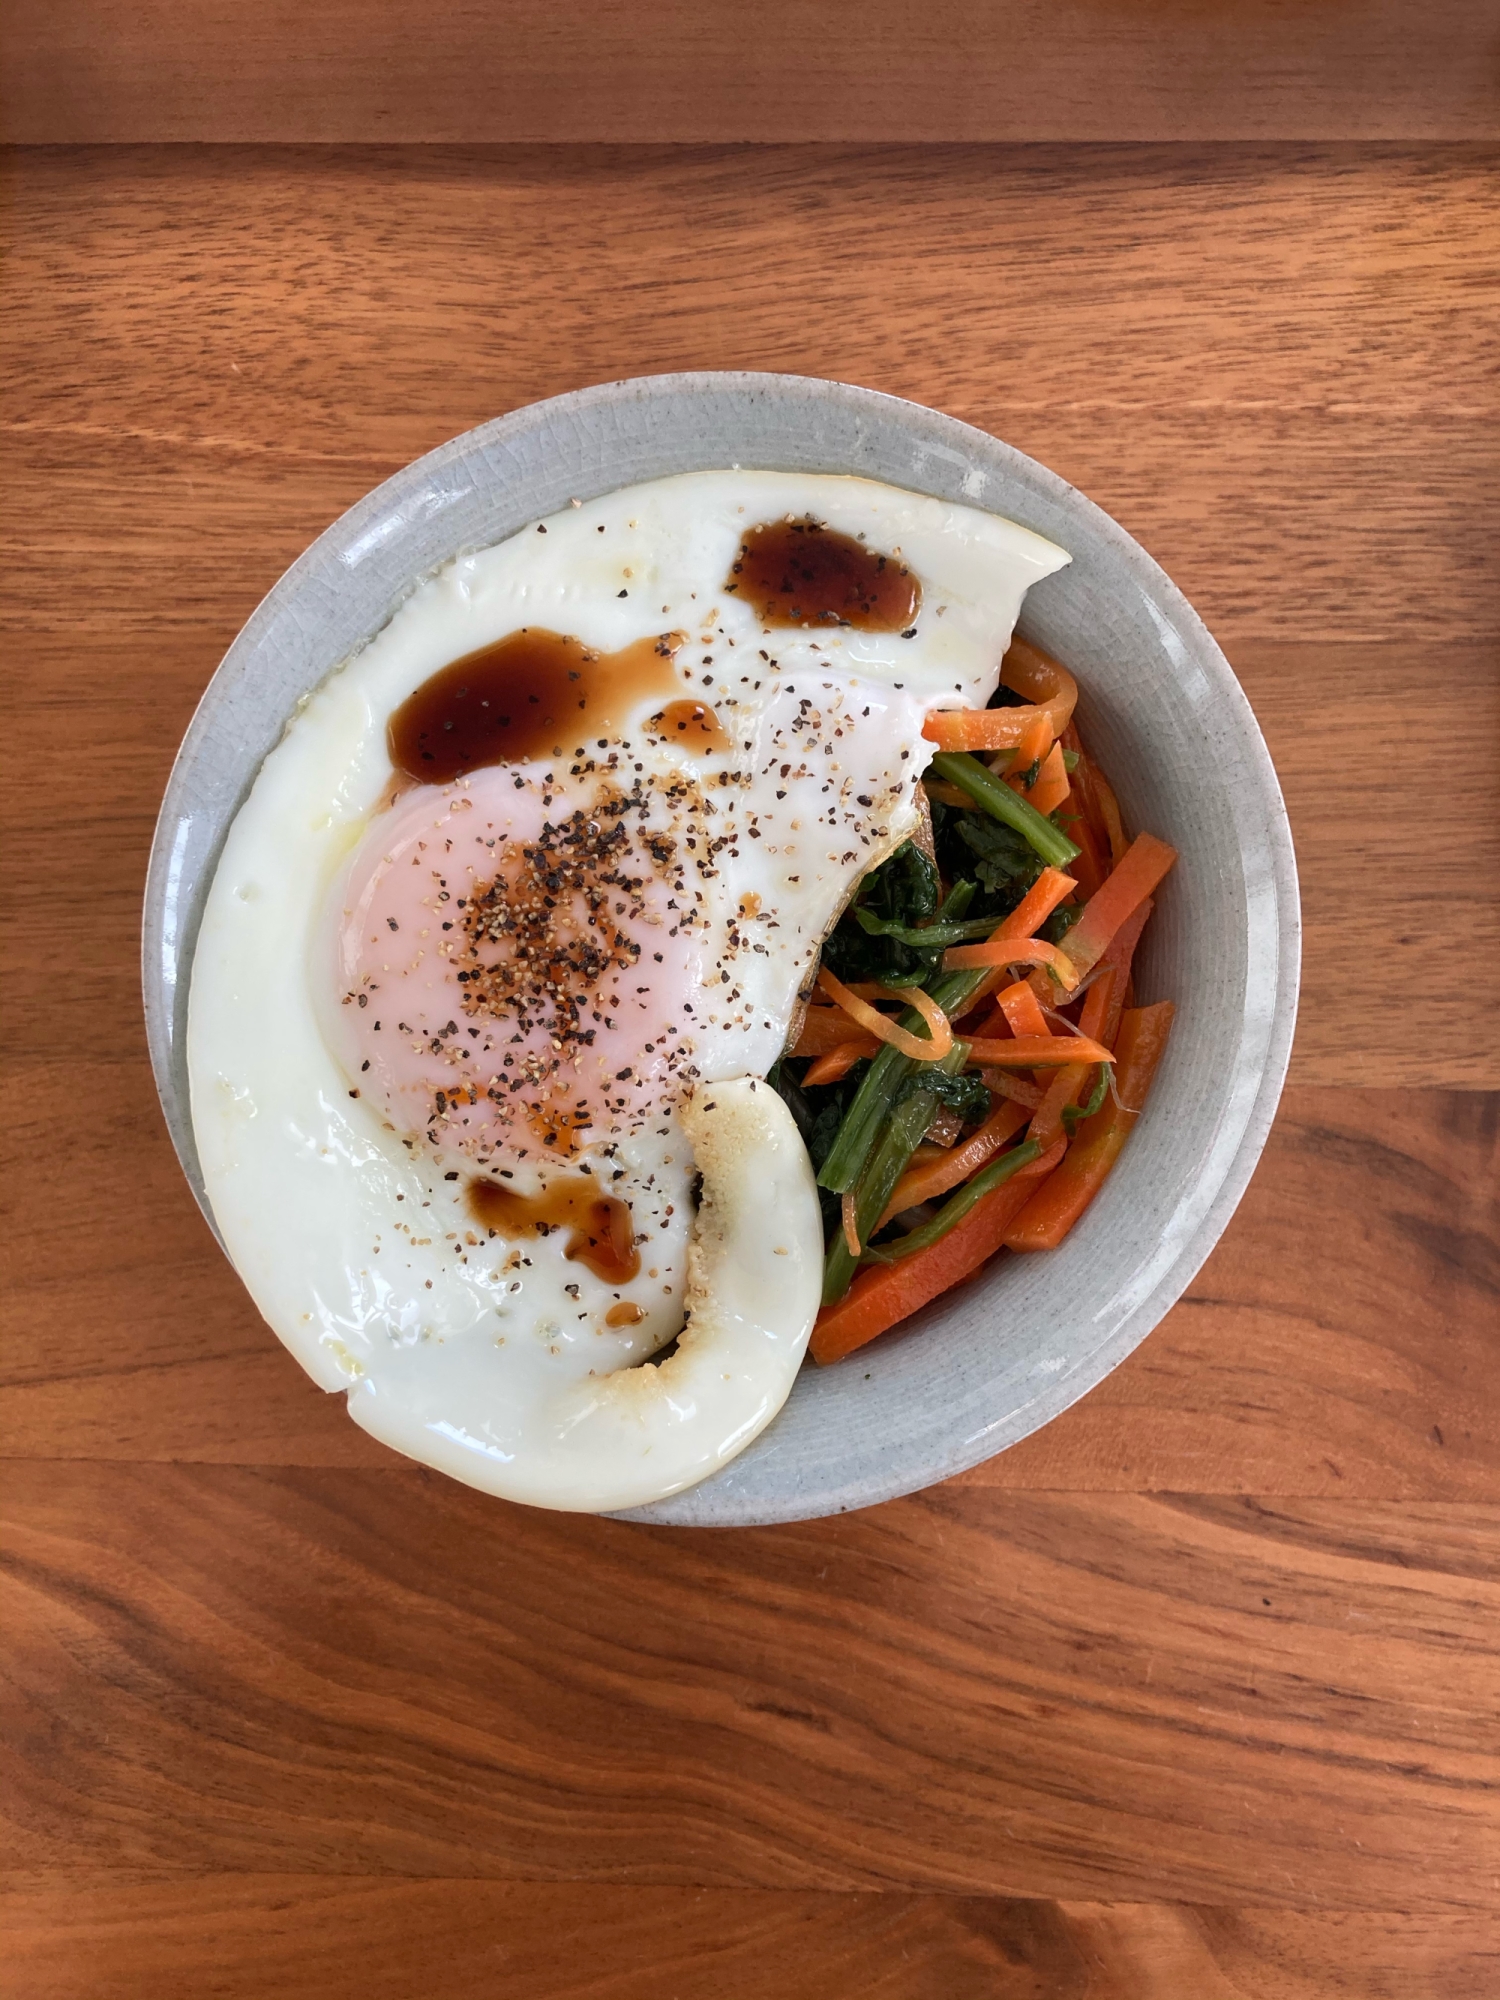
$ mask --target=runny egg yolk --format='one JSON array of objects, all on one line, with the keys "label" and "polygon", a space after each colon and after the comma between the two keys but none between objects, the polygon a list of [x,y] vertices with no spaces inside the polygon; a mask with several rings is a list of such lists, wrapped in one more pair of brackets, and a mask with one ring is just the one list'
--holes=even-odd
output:
[{"label": "runny egg yolk", "polygon": [[696,785],[672,776],[604,784],[573,806],[507,767],[484,768],[446,790],[422,786],[378,820],[357,854],[340,900],[338,939],[339,1037],[348,1067],[399,1130],[419,1134],[440,1153],[479,1167],[567,1159],[581,1146],[635,1133],[692,1082],[694,1000],[706,922],[696,859],[706,859],[710,842]]},{"label": "runny egg yolk", "polygon": [[[446,1161],[512,1178],[659,1126],[699,1076],[702,1031],[723,1026],[713,1003],[743,1001],[734,961],[755,952],[776,965],[738,1019],[763,1045],[711,1073],[763,1072],[777,1051],[810,956],[854,880],[898,838],[893,823],[910,818],[915,769],[889,771],[893,744],[913,732],[913,704],[882,688],[856,700],[857,682],[816,649],[805,674],[780,678],[768,649],[763,672],[725,678],[718,645],[700,658],[695,694],[680,629],[607,653],[543,626],[525,626],[431,674],[391,715],[387,741],[398,778],[416,786],[373,824],[340,891],[338,918],[339,1046],[395,1130],[418,1135]],[[806,518],[749,527],[722,586],[771,633],[820,625],[904,634],[921,592],[907,565]],[[806,822],[817,830],[804,863],[788,869],[775,900],[806,915],[777,949],[742,935],[763,895],[737,900],[733,884]]]}]

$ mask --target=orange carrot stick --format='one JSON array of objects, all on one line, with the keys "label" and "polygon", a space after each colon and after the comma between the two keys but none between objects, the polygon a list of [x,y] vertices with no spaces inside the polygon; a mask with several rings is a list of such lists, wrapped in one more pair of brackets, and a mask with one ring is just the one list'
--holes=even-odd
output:
[{"label": "orange carrot stick", "polygon": [[1047,865],[1015,909],[1000,924],[992,939],[1022,939],[1032,937],[1040,926],[1078,885],[1075,879],[1053,867]]},{"label": "orange carrot stick", "polygon": [[1095,894],[1102,885],[1112,866],[1105,837],[1100,833],[1081,800],[1075,772],[1070,794],[1072,817],[1065,814],[1063,830],[1080,850],[1069,866],[1077,881],[1080,896],[1085,902]]},{"label": "orange carrot stick", "polygon": [[982,942],[956,946],[945,952],[942,963],[945,971],[1026,964],[1051,968],[1065,989],[1077,983],[1071,959],[1061,948],[1034,937],[1007,937],[996,936]]},{"label": "orange carrot stick", "polygon": [[1084,906],[1083,915],[1066,936],[1062,949],[1075,970],[1070,984],[1076,984],[1103,955],[1118,930],[1146,898],[1152,895],[1177,858],[1176,850],[1149,834],[1140,834],[1097,894]]},{"label": "orange carrot stick", "polygon": [[1106,968],[1115,975],[1109,987],[1110,997],[1109,1006],[1094,1037],[1105,1045],[1114,1048],[1123,1009],[1130,1004],[1129,986],[1132,961],[1138,942],[1154,906],[1154,900],[1148,897],[1119,929],[1095,969],[1095,983],[1102,983]]},{"label": "orange carrot stick", "polygon": [[1009,1100],[1032,1112],[1039,1108],[1045,1093],[1034,1084],[1029,1084],[1003,1070],[991,1067],[981,1071],[982,1080],[993,1093]]},{"label": "orange carrot stick", "polygon": [[[1077,690],[1072,675],[1052,656],[1017,634],[1012,639],[1003,658],[999,677],[1001,684],[1022,695],[1030,702],[1054,708],[1055,719],[1053,729],[1054,736],[1060,736],[1070,721],[1076,704]],[[1059,696],[1067,696],[1066,713],[1062,712]]]},{"label": "orange carrot stick", "polygon": [[[1064,1112],[1074,1108],[1093,1074],[1093,1065],[1070,1064],[1055,1074],[1032,1121],[1028,1135],[1045,1151],[1063,1134]],[[1117,987],[1123,988],[1123,980],[1112,966],[1105,966],[1085,996],[1078,1023],[1082,1034],[1105,1046],[1110,1045],[1103,1031],[1110,1017],[1111,1003]]]},{"label": "orange carrot stick", "polygon": [[1014,1036],[1050,1036],[1052,1031],[1030,984],[1023,980],[1006,988],[998,995],[997,1006]]},{"label": "orange carrot stick", "polygon": [[1115,1061],[1112,1052],[1090,1039],[1066,1035],[1027,1036],[1007,1040],[976,1038],[969,1041],[969,1066],[1008,1068],[1062,1067],[1072,1063],[1090,1064]]},{"label": "orange carrot stick", "polygon": [[930,711],[924,721],[923,735],[942,749],[963,750],[1014,748],[1039,712],[1047,716],[1053,738],[1059,736],[1070,721],[1077,699],[1077,684],[1072,675],[1054,659],[1023,640],[1014,638],[1001,666],[1000,681],[1026,697],[1033,706],[975,710]]},{"label": "orange carrot stick", "polygon": [[[989,942],[1005,939],[1028,939],[1078,885],[1074,878],[1050,866],[1045,867],[1021,902],[991,935]],[[1006,967],[998,966],[975,989],[962,1012],[969,1013],[1004,981]]]},{"label": "orange carrot stick", "polygon": [[1114,865],[1118,866],[1128,851],[1119,806],[1113,789],[1097,765],[1092,765],[1092,775],[1097,795],[1100,815],[1107,835]]},{"label": "orange carrot stick", "polygon": [[1174,1009],[1170,1001],[1145,1008],[1126,1010],[1122,1018],[1117,1053],[1116,1088],[1125,1110],[1110,1099],[1080,1127],[1060,1167],[1044,1188],[1037,1190],[1008,1229],[1003,1241],[1013,1250],[1055,1249],[1090,1204],[1110,1173],[1144,1105],[1170,1031]]},{"label": "orange carrot stick", "polygon": [[876,1229],[904,1210],[946,1193],[970,1178],[1027,1122],[1027,1112],[1019,1104],[1003,1102],[966,1142],[941,1153],[939,1158],[911,1166],[898,1182]]},{"label": "orange carrot stick", "polygon": [[1025,796],[1037,811],[1046,817],[1058,809],[1069,797],[1071,786],[1060,746],[1054,743],[1045,758],[1035,784]]},{"label": "orange carrot stick", "polygon": [[819,1312],[809,1349],[818,1364],[827,1365],[858,1349],[973,1273],[994,1253],[1011,1223],[1041,1179],[1051,1173],[1063,1153],[1061,1146],[1026,1166],[978,1202],[964,1219],[932,1245],[892,1264],[871,1266],[859,1272],[843,1298]]},{"label": "orange carrot stick", "polygon": [[[1102,808],[1100,788],[1102,777],[1091,757],[1083,752],[1072,728],[1064,738],[1064,747],[1080,752],[1072,777],[1073,797],[1082,811],[1083,823],[1092,836],[1091,844],[1097,851],[1101,866],[1100,882],[1106,877],[1118,859],[1111,844],[1110,833]],[[1069,835],[1077,842],[1076,825]],[[1119,852],[1125,852],[1123,840]],[[1118,823],[1118,811],[1116,807],[1115,818]]]},{"label": "orange carrot stick", "polygon": [[1055,1071],[1030,1122],[1028,1135],[1046,1148],[1063,1135],[1062,1111],[1076,1104],[1079,1092],[1091,1072],[1086,1065],[1070,1064]]},{"label": "orange carrot stick", "polygon": [[962,809],[973,809],[974,802],[971,795],[950,782],[929,776],[924,781],[924,788],[930,801]]},{"label": "orange carrot stick", "polygon": [[880,1045],[874,1036],[861,1035],[840,1044],[812,1062],[802,1078],[804,1088],[838,1081],[860,1060],[875,1056]]},{"label": "orange carrot stick", "polygon": [[913,1060],[937,1061],[951,1051],[954,1039],[950,1023],[939,1005],[920,987],[904,989],[901,997],[923,1015],[930,1032],[929,1038],[922,1038],[905,1029],[853,993],[825,966],[818,972],[818,983],[829,996],[855,1023]]},{"label": "orange carrot stick", "polygon": [[1030,796],[1027,779],[1033,765],[1038,766],[1038,780],[1041,766],[1053,745],[1053,734],[1049,716],[1044,712],[1036,711],[1032,722],[1023,734],[1004,769],[1005,782],[1024,796]]},{"label": "orange carrot stick", "polygon": [[860,1257],[862,1247],[858,1237],[856,1195],[851,1189],[843,1194],[841,1204],[841,1224],[846,1246],[855,1261]]},{"label": "orange carrot stick", "polygon": [[[810,1006],[806,1011],[795,1042],[789,1052],[795,1057],[818,1057],[846,1044],[857,1035],[858,1031],[846,1013],[838,1007]],[[872,1046],[876,1039],[871,1035]]]}]

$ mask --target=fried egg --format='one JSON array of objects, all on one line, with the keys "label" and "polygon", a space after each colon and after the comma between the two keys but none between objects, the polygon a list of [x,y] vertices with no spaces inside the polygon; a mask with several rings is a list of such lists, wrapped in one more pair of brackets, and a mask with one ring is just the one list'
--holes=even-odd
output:
[{"label": "fried egg", "polygon": [[608,1511],[661,1499],[724,1465],[772,1420],[792,1385],[818,1305],[823,1235],[811,1164],[781,1099],[765,1081],[802,1007],[822,941],[860,879],[916,828],[926,712],[988,701],[1026,588],[1069,560],[1056,546],[996,516],[860,479],[733,470],[674,476],[575,505],[433,575],[300,706],[232,825],[209,896],[193,962],[187,1046],[195,1134],[212,1211],[236,1267],[272,1329],[323,1388],[345,1391],[355,1421],[396,1449],[496,1495],[554,1507]]}]

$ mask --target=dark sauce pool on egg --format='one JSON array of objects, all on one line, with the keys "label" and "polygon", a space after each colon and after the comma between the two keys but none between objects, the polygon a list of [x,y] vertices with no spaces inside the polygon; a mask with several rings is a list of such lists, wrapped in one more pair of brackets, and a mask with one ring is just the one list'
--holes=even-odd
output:
[{"label": "dark sauce pool on egg", "polygon": [[[625,715],[646,699],[675,706],[684,686],[673,659],[685,636],[676,632],[649,637],[610,654],[593,651],[576,638],[540,628],[524,628],[437,671],[393,712],[388,727],[388,750],[396,770],[421,783],[445,784],[483,766],[524,762],[579,752],[590,742],[618,740]],[[712,709],[702,710],[713,723],[701,732],[709,740],[718,727]]]},{"label": "dark sauce pool on egg", "polygon": [[765,624],[784,626],[832,626],[911,635],[921,599],[920,583],[898,556],[872,551],[862,542],[808,517],[771,522],[747,531],[724,588],[749,603]]},{"label": "dark sauce pool on egg", "polygon": [[[591,650],[576,638],[543,628],[523,628],[434,672],[391,714],[387,745],[398,778],[442,786],[480,768],[565,756],[620,740],[625,717],[650,700],[658,705],[645,726],[649,736],[700,751],[730,752],[734,747],[714,708],[686,693],[674,657],[687,635],[679,631],[649,637],[609,654]],[[746,533],[724,590],[739,595],[767,625],[837,626],[910,636],[921,600],[920,584],[897,555],[882,554],[808,516],[764,524]],[[636,1276],[641,1266],[630,1208],[585,1174],[555,1178],[536,1196],[524,1196],[488,1177],[472,1179],[466,1191],[469,1214],[486,1229],[511,1241],[567,1232],[565,1258],[582,1263],[604,1282],[621,1285]],[[610,1326],[633,1324],[643,1309],[625,1300],[605,1316]]]},{"label": "dark sauce pool on egg", "polygon": [[[619,1198],[601,1193],[597,1183],[584,1174],[556,1178],[536,1196],[524,1196],[489,1179],[475,1179],[468,1187],[467,1206],[475,1221],[509,1240],[544,1237],[563,1227],[571,1231],[564,1253],[567,1260],[581,1262],[605,1283],[622,1284],[637,1276],[640,1266],[631,1211]],[[630,1323],[620,1318],[611,1324]]]}]

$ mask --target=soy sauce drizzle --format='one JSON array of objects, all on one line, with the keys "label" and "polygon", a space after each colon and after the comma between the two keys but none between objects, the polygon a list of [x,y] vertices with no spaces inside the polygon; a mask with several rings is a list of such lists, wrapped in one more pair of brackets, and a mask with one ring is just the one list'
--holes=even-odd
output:
[{"label": "soy sauce drizzle", "polygon": [[724,587],[750,603],[765,624],[774,626],[834,626],[911,635],[921,599],[920,583],[898,556],[882,554],[809,516],[764,524],[747,532]]},{"label": "soy sauce drizzle", "polygon": [[660,714],[651,718],[651,729],[667,741],[681,743],[690,749],[728,751],[733,747],[713,707],[690,698],[671,701]]},{"label": "soy sauce drizzle", "polygon": [[618,1285],[635,1277],[641,1269],[631,1212],[625,1201],[600,1192],[597,1183],[583,1174],[556,1178],[536,1196],[524,1196],[489,1179],[473,1179],[466,1190],[469,1213],[483,1226],[508,1239],[545,1237],[558,1227],[571,1231],[564,1253],[569,1261],[580,1261],[606,1283]]},{"label": "soy sauce drizzle", "polygon": [[610,654],[590,650],[578,639],[541,628],[524,628],[453,663],[426,679],[393,713],[388,724],[388,750],[395,769],[420,783],[445,784],[479,767],[578,753],[589,741],[618,739],[624,717],[646,699],[661,704],[682,689],[673,658],[686,636],[678,631],[650,637]]}]

